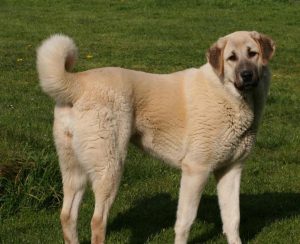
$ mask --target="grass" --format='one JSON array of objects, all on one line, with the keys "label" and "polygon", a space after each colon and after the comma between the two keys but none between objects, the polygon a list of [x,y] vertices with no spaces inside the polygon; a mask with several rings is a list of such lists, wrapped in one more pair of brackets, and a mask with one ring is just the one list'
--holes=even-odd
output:
[{"label": "grass", "polygon": [[[80,51],[79,61],[75,70],[82,70],[103,66],[118,66],[152,72],[167,73],[191,67],[198,67],[205,62],[205,51],[219,37],[236,30],[255,30],[268,34],[276,41],[277,51],[271,66],[273,71],[271,92],[256,147],[245,166],[241,188],[241,237],[244,242],[255,243],[300,243],[300,125],[300,87],[299,83],[300,69],[299,41],[300,5],[298,1],[239,1],[235,0],[191,1],[152,0],[138,1],[79,1],[6,0],[1,2],[0,15],[0,73],[0,210],[0,243],[62,243],[59,221],[59,211],[62,197],[59,170],[51,133],[54,103],[39,89],[35,65],[35,49],[43,39],[54,33],[66,33],[75,39]],[[172,243],[180,176],[180,172],[170,168],[130,147],[122,184],[109,219],[107,243]],[[227,243],[221,233],[221,224],[215,191],[215,181],[211,179],[205,191],[196,221],[191,230],[190,243]],[[93,207],[93,197],[89,191],[85,197],[80,216],[79,226],[81,243],[88,243],[90,239],[89,223]]]}]

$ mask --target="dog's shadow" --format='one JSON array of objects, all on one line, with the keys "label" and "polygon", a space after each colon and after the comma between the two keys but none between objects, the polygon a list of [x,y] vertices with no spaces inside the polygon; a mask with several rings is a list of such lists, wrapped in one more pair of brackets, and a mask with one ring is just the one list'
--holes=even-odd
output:
[{"label": "dog's shadow", "polygon": [[123,227],[130,229],[131,233],[130,243],[146,243],[149,237],[158,233],[164,229],[168,228],[174,225],[175,218],[177,205],[176,201],[171,199],[170,195],[165,193],[161,193],[151,197],[142,199],[135,202],[133,207],[126,212],[118,215],[112,221],[108,228],[108,234],[113,231],[122,229]]},{"label": "dog's shadow", "polygon": [[[118,215],[112,220],[108,226],[108,233],[120,230],[124,228],[130,230],[132,234],[129,243],[146,243],[149,238],[159,233],[164,229],[173,228],[175,222],[176,216],[177,201],[172,199],[170,195],[165,193],[161,193],[151,197],[136,201],[134,205],[127,211]],[[296,193],[266,193],[257,195],[241,194],[241,225],[240,229],[242,242],[247,242],[254,238],[262,229],[277,220],[291,216],[300,215],[300,194]],[[203,243],[222,233],[222,225],[219,212],[217,197],[209,195],[204,195],[201,200],[200,207],[198,212],[197,221],[204,221],[208,223],[213,223],[213,227],[206,232],[192,239],[190,243]]]}]

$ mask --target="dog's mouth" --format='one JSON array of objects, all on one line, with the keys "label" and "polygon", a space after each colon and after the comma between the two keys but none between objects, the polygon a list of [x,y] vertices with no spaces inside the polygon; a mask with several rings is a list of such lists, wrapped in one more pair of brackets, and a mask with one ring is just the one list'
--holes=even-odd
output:
[{"label": "dog's mouth", "polygon": [[234,83],[235,88],[240,91],[248,91],[254,89],[256,86],[257,88],[258,83],[259,83],[258,79],[256,79],[250,82],[243,82],[243,81],[241,82],[240,80],[236,80]]}]

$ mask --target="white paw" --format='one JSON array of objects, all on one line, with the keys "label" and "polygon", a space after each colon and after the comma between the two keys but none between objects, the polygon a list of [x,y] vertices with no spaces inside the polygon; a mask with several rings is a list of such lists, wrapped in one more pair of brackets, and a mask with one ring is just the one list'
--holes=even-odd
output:
[{"label": "white paw", "polygon": [[242,244],[240,237],[237,237],[233,238],[227,238],[228,242],[228,244]]}]

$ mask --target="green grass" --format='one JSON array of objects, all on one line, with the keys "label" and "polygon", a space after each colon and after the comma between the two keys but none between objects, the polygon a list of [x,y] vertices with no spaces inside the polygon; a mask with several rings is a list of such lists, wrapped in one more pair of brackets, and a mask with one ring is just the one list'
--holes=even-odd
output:
[{"label": "green grass", "polygon": [[[82,70],[103,66],[118,66],[152,72],[167,73],[191,67],[198,67],[205,62],[205,51],[219,37],[236,30],[255,30],[268,34],[276,41],[277,47],[275,56],[271,63],[273,73],[271,91],[256,147],[246,164],[241,184],[241,237],[244,242],[255,243],[299,243],[300,237],[300,85],[300,64],[299,41],[300,5],[298,1],[240,1],[234,0],[192,1],[153,0],[137,1],[82,1],[2,0],[0,10],[0,164],[0,243],[62,243],[59,219],[59,210],[62,198],[60,176],[52,136],[53,103],[39,88],[35,65],[35,49],[43,39],[54,33],[66,33],[75,39],[81,53],[75,70]],[[166,166],[131,147],[129,153],[120,190],[109,219],[107,243],[172,243],[180,176],[180,172]],[[227,243],[221,232],[221,224],[215,191],[215,181],[211,179],[205,191],[196,221],[191,231],[190,243]],[[80,216],[79,227],[80,239],[84,244],[90,241],[89,223],[93,207],[93,197],[89,191],[85,197]]]}]

